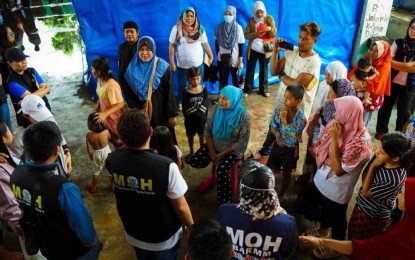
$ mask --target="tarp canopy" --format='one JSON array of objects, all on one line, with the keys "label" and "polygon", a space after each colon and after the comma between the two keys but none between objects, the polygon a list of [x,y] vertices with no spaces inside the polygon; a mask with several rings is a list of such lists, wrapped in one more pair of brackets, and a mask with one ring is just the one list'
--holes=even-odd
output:
[{"label": "tarp canopy", "polygon": [[[191,6],[196,9],[201,24],[205,27],[210,45],[214,53],[214,31],[218,24],[222,22],[224,10],[227,5],[234,5],[237,10],[237,21],[244,29],[252,13],[252,6],[255,1],[232,0],[225,1],[221,0],[209,1],[190,1],[182,0],[176,1],[158,0],[154,1],[134,0],[72,0],[73,6],[81,27],[81,35],[86,47],[86,56],[88,64],[96,57],[103,56],[108,59],[116,77],[117,75],[117,58],[118,46],[125,41],[123,34],[123,25],[125,21],[130,20],[136,21],[139,26],[141,36],[147,35],[153,37],[157,46],[157,55],[168,62],[168,39],[172,28],[176,23],[181,11],[186,7]],[[329,1],[325,0],[302,0],[298,1],[286,0],[264,0],[268,14],[274,17],[277,27],[277,36],[297,45],[297,40],[299,33],[299,25],[311,21],[315,21],[320,25],[322,32],[315,47],[322,60],[323,65],[321,71],[322,75],[328,62],[335,60],[341,60],[348,68],[352,50],[353,42],[360,22],[361,12],[364,1],[360,0],[356,1],[344,0]],[[96,98],[95,89],[96,84],[91,82],[88,86],[91,96]],[[209,90],[213,93],[217,93],[217,86],[212,86]],[[277,77],[269,77],[270,83],[277,82]]]}]

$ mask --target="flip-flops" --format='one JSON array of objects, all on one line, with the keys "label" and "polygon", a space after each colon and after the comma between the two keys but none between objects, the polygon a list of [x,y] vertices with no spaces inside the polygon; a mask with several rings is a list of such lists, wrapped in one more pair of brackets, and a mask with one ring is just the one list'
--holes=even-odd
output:
[{"label": "flip-flops", "polygon": [[341,255],[337,252],[327,247],[323,246],[316,248],[312,251],[312,253],[316,258],[323,259],[327,259],[334,258],[339,256]]},{"label": "flip-flops", "polygon": [[90,182],[87,187],[89,192],[92,193],[96,193],[97,191],[96,187],[94,187],[94,183],[92,182]]},{"label": "flip-flops", "polygon": [[312,236],[320,238],[321,237],[325,238],[329,238],[330,237],[329,233],[325,236],[321,236],[320,231],[319,233],[319,228],[315,227],[316,228],[312,228],[305,231],[300,235],[305,236]]}]

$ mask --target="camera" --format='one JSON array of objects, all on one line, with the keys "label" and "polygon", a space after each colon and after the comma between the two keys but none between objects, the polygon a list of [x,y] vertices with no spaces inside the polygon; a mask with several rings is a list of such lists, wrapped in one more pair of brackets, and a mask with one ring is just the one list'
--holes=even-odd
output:
[{"label": "camera", "polygon": [[287,50],[293,51],[294,49],[294,44],[284,41],[280,42],[279,43],[279,47]]}]

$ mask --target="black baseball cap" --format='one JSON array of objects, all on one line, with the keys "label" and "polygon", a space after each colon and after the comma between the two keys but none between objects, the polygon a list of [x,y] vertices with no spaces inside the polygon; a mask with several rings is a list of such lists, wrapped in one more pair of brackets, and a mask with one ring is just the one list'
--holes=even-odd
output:
[{"label": "black baseball cap", "polygon": [[24,54],[24,53],[20,48],[16,48],[15,47],[7,49],[5,53],[5,57],[7,61],[14,61],[18,62],[23,60],[30,56]]}]

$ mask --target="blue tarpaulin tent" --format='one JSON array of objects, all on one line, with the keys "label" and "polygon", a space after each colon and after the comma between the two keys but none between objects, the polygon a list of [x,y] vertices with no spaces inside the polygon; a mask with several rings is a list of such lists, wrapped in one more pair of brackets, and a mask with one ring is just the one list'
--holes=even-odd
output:
[{"label": "blue tarpaulin tent", "polygon": [[[111,68],[117,76],[117,58],[118,46],[125,41],[123,34],[123,23],[128,20],[136,21],[140,29],[140,36],[148,35],[154,38],[157,46],[157,55],[168,62],[168,39],[172,28],[176,23],[182,9],[188,6],[193,6],[198,13],[199,20],[206,30],[210,45],[214,51],[214,40],[213,36],[216,26],[223,21],[223,13],[226,5],[234,5],[237,10],[237,21],[245,28],[248,20],[252,15],[251,6],[256,1],[234,0],[222,1],[218,0],[212,1],[199,0],[190,1],[182,0],[176,1],[158,0],[154,1],[134,0],[72,0],[75,12],[80,24],[82,38],[86,46],[86,56],[88,64],[98,56],[103,56],[109,59]],[[284,0],[264,1],[268,13],[274,17],[277,27],[277,35],[296,45],[299,32],[299,25],[309,21],[315,21],[320,25],[322,32],[315,47],[323,62],[321,73],[323,74],[327,63],[334,60],[341,60],[348,68],[352,51],[353,43],[359,24],[364,1],[338,0],[334,1],[318,0],[302,0],[298,1]],[[92,97],[96,98],[94,81],[90,81],[88,88]],[[213,93],[217,93],[217,85],[209,88]],[[269,77],[270,83],[278,81],[277,77]]]}]

